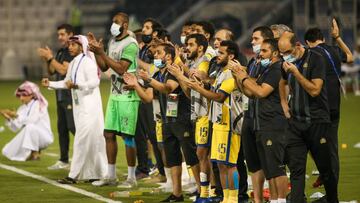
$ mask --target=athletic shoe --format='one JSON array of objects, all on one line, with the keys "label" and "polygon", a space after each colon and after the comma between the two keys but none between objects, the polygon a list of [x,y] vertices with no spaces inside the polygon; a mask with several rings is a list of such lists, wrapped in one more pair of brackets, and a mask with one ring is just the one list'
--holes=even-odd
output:
[{"label": "athletic shoe", "polygon": [[150,168],[149,176],[150,175],[151,176],[155,176],[159,174],[159,171],[157,167],[154,167]]},{"label": "athletic shoe", "polygon": [[161,183],[165,183],[167,181],[166,177],[160,174],[159,174],[155,176],[154,176],[149,179],[148,179],[143,182],[150,184]]},{"label": "athletic shoe", "polygon": [[195,202],[196,203],[210,203],[210,202],[209,198],[202,198],[200,197],[196,199]]},{"label": "athletic shoe", "polygon": [[178,197],[174,196],[176,195],[171,194],[169,197],[164,200],[160,201],[161,202],[183,202],[184,200],[184,199],[183,195],[182,195]]},{"label": "athletic shoe", "polygon": [[145,173],[140,172],[136,174],[136,180],[139,180],[149,177],[149,175]]},{"label": "athletic shoe", "polygon": [[117,186],[118,188],[127,189],[135,188],[137,186],[137,182],[136,180],[128,179],[127,180],[123,182]]},{"label": "athletic shoe", "polygon": [[173,192],[173,189],[172,184],[171,184],[168,182],[164,183],[157,183],[161,185],[157,188],[159,189],[163,192],[166,193]]},{"label": "athletic shoe", "polygon": [[68,169],[70,168],[70,164],[69,163],[61,162],[63,161],[58,161],[53,165],[48,167],[48,170],[55,170],[64,169]]},{"label": "athletic shoe", "polygon": [[99,187],[104,186],[113,186],[117,185],[117,181],[115,177],[114,179],[107,178],[104,179],[92,182],[92,185],[95,186]]},{"label": "athletic shoe", "polygon": [[72,178],[68,177],[65,178],[61,179],[58,179],[57,181],[58,183],[63,184],[76,184],[76,180]]}]

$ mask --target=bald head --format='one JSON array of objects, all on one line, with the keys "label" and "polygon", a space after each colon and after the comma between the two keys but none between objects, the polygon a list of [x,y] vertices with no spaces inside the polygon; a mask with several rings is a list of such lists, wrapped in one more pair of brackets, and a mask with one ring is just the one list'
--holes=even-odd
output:
[{"label": "bald head", "polygon": [[284,53],[289,50],[296,46],[296,38],[294,33],[286,31],[286,32],[283,33],[279,39],[278,43],[279,51],[282,53]]},{"label": "bald head", "polygon": [[223,41],[227,40],[231,40],[232,41],[234,37],[234,36],[231,30],[227,29],[223,28],[225,29],[221,29],[216,32],[215,37],[214,44],[214,48],[217,49],[220,47],[220,43]]}]

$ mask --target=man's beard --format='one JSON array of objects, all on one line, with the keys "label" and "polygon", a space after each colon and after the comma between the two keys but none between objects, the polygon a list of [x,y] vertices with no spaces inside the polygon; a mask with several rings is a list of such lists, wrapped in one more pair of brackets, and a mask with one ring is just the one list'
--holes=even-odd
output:
[{"label": "man's beard", "polygon": [[221,62],[217,61],[217,65],[223,67],[224,67],[228,64],[228,60],[224,59],[225,60],[219,61]]},{"label": "man's beard", "polygon": [[197,56],[197,52],[190,52],[192,53],[187,53],[187,59],[190,60],[194,60]]}]

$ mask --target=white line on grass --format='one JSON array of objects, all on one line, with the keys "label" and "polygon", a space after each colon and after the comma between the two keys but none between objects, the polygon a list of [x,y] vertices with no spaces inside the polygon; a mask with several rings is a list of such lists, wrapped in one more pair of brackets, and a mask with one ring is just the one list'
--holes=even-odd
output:
[{"label": "white line on grass", "polygon": [[0,168],[1,168],[29,177],[33,178],[38,180],[67,190],[84,195],[97,200],[105,202],[114,203],[121,203],[121,201],[117,201],[107,198],[106,198],[94,193],[68,185],[64,185],[56,182],[56,181],[48,179],[48,178],[38,175],[32,173],[15,167],[3,164],[0,163]]},{"label": "white line on grass", "polygon": [[43,153],[48,156],[54,157],[58,157],[59,155],[55,153],[47,152]]}]

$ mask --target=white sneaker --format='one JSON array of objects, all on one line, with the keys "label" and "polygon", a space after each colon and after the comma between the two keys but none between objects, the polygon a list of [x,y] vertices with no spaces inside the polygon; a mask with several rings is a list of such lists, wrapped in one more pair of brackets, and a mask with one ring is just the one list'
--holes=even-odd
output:
[{"label": "white sneaker", "polygon": [[55,170],[64,169],[68,169],[70,168],[70,164],[69,163],[61,162],[63,161],[58,161],[53,165],[48,167],[48,170]]},{"label": "white sneaker", "polygon": [[115,178],[113,179],[107,178],[104,179],[92,182],[92,185],[95,186],[99,187],[104,186],[113,186],[117,185],[117,179]]},{"label": "white sneaker", "polygon": [[172,192],[173,192],[173,188],[171,183],[169,182],[167,182],[162,184],[157,188],[159,189],[163,192],[167,193]]},{"label": "white sneaker", "polygon": [[127,179],[127,180],[123,182],[117,186],[118,188],[127,189],[135,188],[137,185],[137,181],[132,179]]}]

